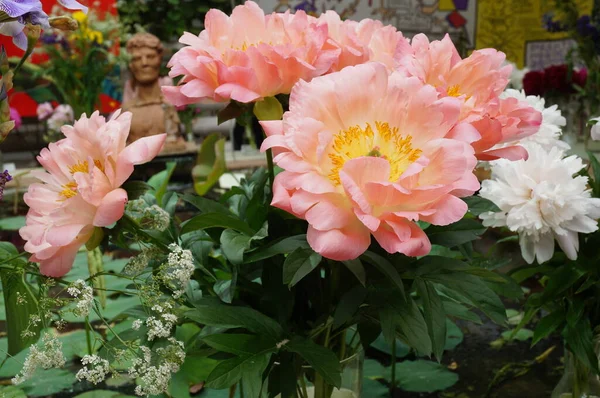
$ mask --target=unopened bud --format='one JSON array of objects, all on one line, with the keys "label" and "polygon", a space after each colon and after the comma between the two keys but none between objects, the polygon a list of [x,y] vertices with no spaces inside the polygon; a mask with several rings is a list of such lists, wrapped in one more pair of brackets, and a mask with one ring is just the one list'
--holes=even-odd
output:
[{"label": "unopened bud", "polygon": [[274,97],[267,97],[262,100],[254,104],[253,112],[255,116],[261,121],[276,120],[281,120],[283,113],[283,109],[281,103]]},{"label": "unopened bud", "polygon": [[49,23],[52,28],[58,29],[64,31],[74,31],[78,29],[78,22],[74,19],[69,16],[58,16],[49,18]]}]

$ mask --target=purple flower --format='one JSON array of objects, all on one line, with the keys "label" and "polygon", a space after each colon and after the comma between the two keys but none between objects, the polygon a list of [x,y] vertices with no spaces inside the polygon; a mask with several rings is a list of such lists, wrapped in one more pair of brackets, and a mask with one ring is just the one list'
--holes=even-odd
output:
[{"label": "purple flower", "polygon": [[[4,13],[9,17],[17,20],[13,21],[0,23],[0,34],[13,37],[13,43],[18,47],[24,50],[27,48],[27,39],[24,32],[25,23],[29,23],[42,26],[44,28],[49,28],[48,15],[43,11],[41,1],[37,0],[0,0],[0,12]],[[73,10],[81,10],[87,13],[87,7],[74,0],[57,0],[63,7]]]},{"label": "purple flower", "polygon": [[3,200],[4,186],[5,188],[6,183],[12,180],[12,178],[6,169],[4,172],[0,173],[0,201]]}]

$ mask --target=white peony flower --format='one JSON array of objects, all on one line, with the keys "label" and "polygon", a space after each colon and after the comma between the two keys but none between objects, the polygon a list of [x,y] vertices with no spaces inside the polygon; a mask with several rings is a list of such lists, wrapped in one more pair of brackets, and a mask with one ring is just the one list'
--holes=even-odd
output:
[{"label": "white peony flower", "polygon": [[556,147],[547,152],[538,144],[530,143],[525,146],[529,153],[529,160],[510,161],[503,159],[491,162],[492,178],[483,182],[480,195],[496,204],[502,210],[498,212],[490,212],[479,215],[485,226],[498,227],[506,226],[512,231],[518,232],[523,258],[531,264],[536,257],[539,264],[552,259],[555,238],[569,259],[576,260],[579,247],[578,232],[586,233],[595,232],[599,228],[596,221],[600,216],[600,199],[592,197],[587,185],[589,178],[581,176],[574,177],[584,166],[582,160],[576,156],[564,157],[564,151]]},{"label": "white peony flower", "polygon": [[509,77],[509,86],[514,89],[521,90],[523,87],[523,81],[524,77],[530,70],[527,68],[519,69],[515,63],[509,61],[505,61],[507,65],[511,65],[513,68],[510,76]]},{"label": "white peony flower", "polygon": [[501,94],[501,98],[507,98],[511,97],[525,102],[538,111],[542,113],[542,122],[537,133],[522,139],[518,141],[500,145],[499,147],[519,144],[536,143],[542,146],[546,151],[550,151],[554,146],[566,150],[571,148],[566,142],[559,140],[562,133],[562,129],[566,124],[566,120],[562,115],[560,110],[556,104],[549,107],[545,107],[545,99],[538,96],[527,96],[523,90],[508,89]]},{"label": "white peony flower", "polygon": [[600,117],[596,117],[598,118],[594,118],[590,119],[590,122],[594,122],[596,123],[592,125],[591,130],[591,136],[592,140],[600,140]]}]

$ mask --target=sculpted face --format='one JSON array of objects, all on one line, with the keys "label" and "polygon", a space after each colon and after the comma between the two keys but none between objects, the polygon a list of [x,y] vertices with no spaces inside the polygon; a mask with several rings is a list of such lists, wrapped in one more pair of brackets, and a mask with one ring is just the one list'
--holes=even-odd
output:
[{"label": "sculpted face", "polygon": [[129,66],[137,82],[142,84],[155,82],[159,77],[159,73],[161,60],[158,52],[154,49],[146,47],[141,47],[133,50],[131,54],[132,56]]}]

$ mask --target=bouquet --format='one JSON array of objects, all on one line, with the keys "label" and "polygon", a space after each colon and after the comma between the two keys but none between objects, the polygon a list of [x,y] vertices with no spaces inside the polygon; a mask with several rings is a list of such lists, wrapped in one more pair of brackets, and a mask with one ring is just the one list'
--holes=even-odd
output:
[{"label": "bouquet", "polygon": [[[524,175],[514,189],[527,206],[517,208],[514,200],[497,199],[508,189],[487,184],[479,197],[480,183],[473,173],[478,161],[521,166],[539,154],[527,145],[549,121],[544,108],[523,93],[504,93],[512,68],[504,66],[504,54],[493,49],[478,50],[462,60],[448,36],[432,43],[422,34],[409,41],[394,28],[373,20],[343,21],[333,11],[316,18],[301,11],[266,14],[250,0],[227,15],[217,10],[209,11],[201,34],[184,33],[179,41],[184,45],[169,62],[170,77],[180,79],[176,87],[162,87],[165,97],[177,107],[207,100],[230,103],[220,114],[220,120],[258,118],[266,136],[261,148],[269,166],[253,173],[215,200],[192,194],[180,195],[167,188],[173,165],[146,182],[127,181],[135,165],[151,160],[160,150],[165,136],[146,137],[125,147],[131,115],[118,113],[107,121],[96,113],[61,129],[66,138],[43,150],[38,158],[45,170],[24,198],[30,207],[26,226],[19,231],[31,256],[27,263],[12,245],[0,245],[2,280],[10,316],[9,348],[13,353],[33,343],[23,369],[13,382],[25,382],[37,368],[61,367],[66,362],[54,330],[73,317],[87,326],[88,337],[99,323],[104,332],[83,356],[77,379],[95,385],[126,368],[138,395],[182,392],[199,383],[218,389],[240,390],[247,397],[307,397],[360,396],[360,378],[344,376],[360,361],[362,351],[381,334],[392,347],[399,338],[420,356],[443,356],[447,317],[481,322],[474,308],[499,324],[507,321],[500,294],[518,297],[523,293],[513,279],[492,271],[505,263],[503,259],[479,254],[472,243],[486,231],[486,225],[506,225],[521,234],[525,259],[546,261],[556,238],[569,259],[577,256],[576,233],[597,231],[597,202],[573,175],[580,164],[567,157],[562,181],[578,188],[562,218],[539,233],[530,232],[548,220],[546,212],[533,219],[527,215],[554,190],[535,189]],[[105,270],[101,250],[110,246],[137,251],[122,269]],[[126,296],[138,304],[114,316],[103,316],[102,305],[116,296]],[[86,246],[89,277],[72,280],[77,252]],[[193,216],[182,222],[175,212],[183,204],[193,209]],[[109,288],[105,277],[126,279],[123,288]],[[49,296],[45,293],[57,283],[67,294]],[[29,274],[37,278],[38,288],[31,287]],[[550,154],[563,162],[561,151]],[[56,304],[68,305],[55,313]]]}]

